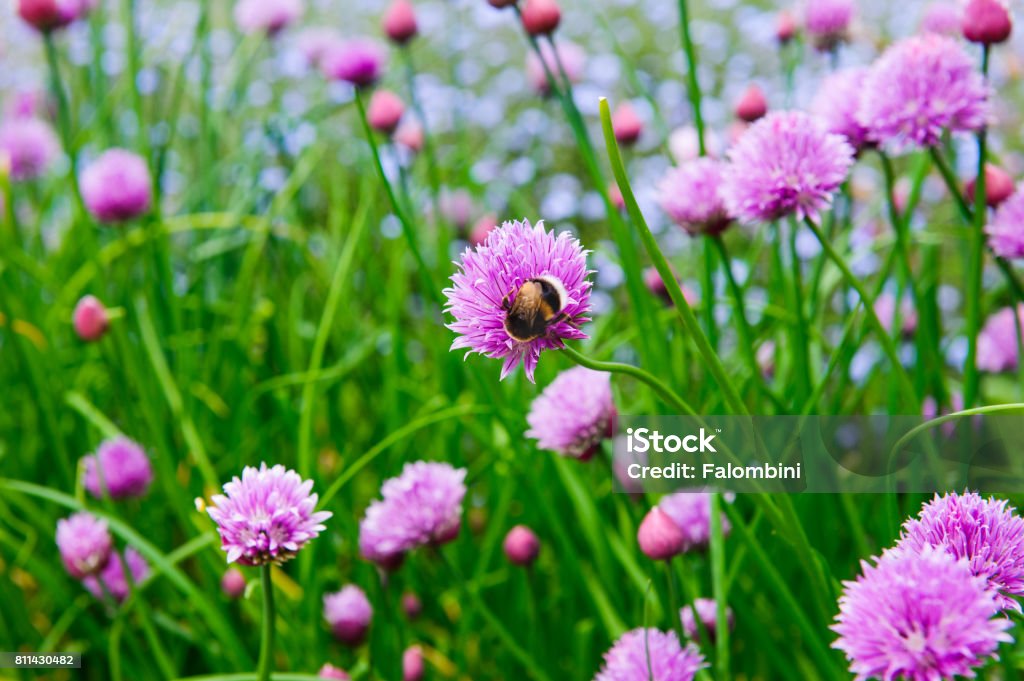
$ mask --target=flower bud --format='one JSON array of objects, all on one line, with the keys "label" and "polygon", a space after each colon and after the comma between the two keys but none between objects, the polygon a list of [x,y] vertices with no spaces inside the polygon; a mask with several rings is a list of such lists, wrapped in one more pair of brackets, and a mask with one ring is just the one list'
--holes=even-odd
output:
[{"label": "flower bud", "polygon": [[109,326],[109,316],[104,304],[94,296],[87,295],[80,299],[73,311],[73,327],[80,339],[86,342],[93,342],[99,340],[106,332]]},{"label": "flower bud", "polygon": [[393,136],[394,141],[401,145],[413,153],[418,153],[423,149],[424,141],[424,133],[422,128],[419,123],[413,120],[407,119],[399,125]]},{"label": "flower bud", "polygon": [[[985,169],[985,182],[986,204],[990,207],[997,207],[1012,195],[1015,189],[1014,181],[1008,173],[996,165],[986,163]],[[975,200],[976,178],[967,182],[965,189],[965,197],[972,206]]]},{"label": "flower bud", "polygon": [[422,681],[424,674],[424,665],[421,646],[413,645],[405,650],[402,657],[403,681]]},{"label": "flower bud", "polygon": [[409,0],[395,0],[385,13],[383,20],[383,29],[388,38],[399,45],[404,45],[417,35],[418,27],[414,9]]},{"label": "flower bud", "polygon": [[221,588],[223,593],[230,599],[238,599],[242,597],[246,588],[246,581],[241,571],[236,568],[229,568],[223,575],[221,581]]},{"label": "flower bud", "polygon": [[682,552],[685,542],[685,537],[679,527],[659,507],[654,507],[646,515],[639,528],[637,538],[641,550],[645,555],[654,560],[668,560]]},{"label": "flower bud", "polygon": [[149,211],[152,203],[152,181],[146,161],[139,155],[123,149],[110,149],[102,154],[82,172],[80,180],[82,196],[86,207],[95,219],[104,223],[118,223],[138,217]]},{"label": "flower bud", "polygon": [[415,620],[422,614],[422,604],[418,596],[412,592],[408,592],[403,595],[401,603],[403,611],[409,620]]},{"label": "flower bud", "polygon": [[74,7],[65,2],[57,0],[17,0],[17,10],[20,17],[37,31],[47,33],[68,25],[77,17]]},{"label": "flower bud", "polygon": [[763,117],[767,112],[767,102],[764,94],[760,87],[755,84],[751,84],[746,90],[736,103],[735,110],[735,114],[737,118],[748,123],[752,123]]},{"label": "flower bud", "polygon": [[608,195],[609,199],[615,208],[620,211],[625,210],[625,202],[624,197],[617,183],[613,181],[608,185]]},{"label": "flower bud", "polygon": [[612,122],[614,133],[617,141],[622,144],[627,145],[632,145],[638,140],[643,131],[643,122],[637,114],[633,106],[627,101],[619,105],[613,115]]},{"label": "flower bud", "polygon": [[526,0],[522,10],[522,22],[524,27],[529,34],[534,36],[551,34],[557,29],[561,18],[561,12],[556,0]]},{"label": "flower bud", "polygon": [[793,13],[787,10],[783,10],[778,13],[776,20],[776,38],[780,44],[784,45],[788,43],[795,37],[797,30],[797,23]]},{"label": "flower bud", "polygon": [[516,4],[518,0],[487,0],[489,4],[493,7],[497,9],[502,9]]},{"label": "flower bud", "polygon": [[493,229],[494,230],[498,225],[497,216],[492,213],[488,213],[477,220],[470,231],[469,236],[469,243],[475,247],[482,244]]},{"label": "flower bud", "polygon": [[318,674],[318,677],[322,679],[330,679],[336,681],[350,681],[350,676],[344,671],[328,663],[323,665]]},{"label": "flower bud", "polygon": [[528,566],[532,564],[538,556],[541,546],[539,539],[531,529],[523,525],[517,525],[510,530],[504,540],[503,549],[509,561],[515,565]]},{"label": "flower bud", "polygon": [[370,126],[377,131],[387,135],[394,133],[404,113],[405,106],[401,99],[393,92],[381,89],[374,92],[368,105],[367,118]]},{"label": "flower bud", "polygon": [[345,81],[356,87],[368,87],[374,85],[380,78],[383,72],[387,57],[385,50],[381,45],[373,41],[362,39],[354,39],[329,46],[321,57],[320,64],[321,69],[328,78]]},{"label": "flower bud", "polygon": [[969,0],[964,7],[961,19],[961,27],[964,37],[969,41],[986,45],[998,44],[1007,41],[1012,31],[1012,18],[1008,7],[1000,0]]}]

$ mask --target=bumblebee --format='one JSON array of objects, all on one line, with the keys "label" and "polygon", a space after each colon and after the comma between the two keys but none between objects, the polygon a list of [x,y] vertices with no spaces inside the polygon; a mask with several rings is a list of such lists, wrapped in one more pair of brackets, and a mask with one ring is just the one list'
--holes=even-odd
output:
[{"label": "bumblebee", "polygon": [[566,320],[569,316],[562,311],[568,300],[568,294],[562,282],[555,277],[544,276],[528,279],[520,288],[512,301],[507,294],[502,302],[502,308],[506,313],[504,327],[509,336],[520,342],[529,342],[545,335],[550,326]]}]

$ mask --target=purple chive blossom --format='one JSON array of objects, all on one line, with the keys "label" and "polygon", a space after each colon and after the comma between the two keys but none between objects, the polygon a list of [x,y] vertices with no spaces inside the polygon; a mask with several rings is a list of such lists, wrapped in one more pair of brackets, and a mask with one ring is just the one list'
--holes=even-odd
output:
[{"label": "purple chive blossom", "polygon": [[110,149],[97,158],[82,172],[80,181],[83,200],[90,213],[101,222],[109,223],[126,221],[144,214],[150,209],[152,201],[152,182],[146,162],[141,156],[123,149]]},{"label": "purple chive blossom", "polygon": [[420,461],[406,464],[400,476],[385,481],[381,489],[382,499],[372,502],[360,524],[359,545],[363,557],[387,568],[397,568],[406,553],[421,546],[442,544],[453,539],[457,534],[461,525],[462,503],[466,493],[465,481],[466,469],[457,469],[446,463]]},{"label": "purple chive blossom", "polygon": [[922,32],[954,36],[960,34],[960,12],[954,0],[939,0],[928,5],[923,14],[920,27]]},{"label": "purple chive blossom", "polygon": [[988,243],[993,252],[1000,257],[1010,259],[1019,259],[1024,258],[1024,191],[1018,190],[1002,203],[995,212],[985,230],[988,237]]},{"label": "purple chive blossom", "polygon": [[[714,599],[696,598],[693,606],[687,605],[681,609],[680,614],[684,632],[687,637],[694,640],[700,640],[700,628],[694,616],[694,608],[710,640],[715,641],[717,622],[717,604]],[[734,615],[732,609],[727,607],[726,615],[727,624],[730,629],[734,626]]]},{"label": "purple chive blossom", "polygon": [[325,511],[315,512],[318,496],[311,493],[313,482],[309,480],[303,481],[297,473],[279,465],[269,468],[263,462],[260,468],[244,467],[241,480],[237,476],[223,486],[226,495],[215,495],[207,512],[216,523],[228,561],[251,566],[282,563],[290,559],[308,542],[326,528],[322,523],[333,515]]},{"label": "purple chive blossom", "polygon": [[325,663],[318,673],[318,677],[322,679],[331,679],[337,681],[350,681],[350,676],[343,670],[328,663]]},{"label": "purple chive blossom", "polygon": [[106,492],[113,499],[145,496],[153,479],[153,473],[149,458],[138,444],[124,437],[118,437],[102,442],[95,453],[83,458],[83,480],[85,488],[96,498],[102,498]]},{"label": "purple chive blossom", "polygon": [[683,649],[674,631],[666,633],[653,628],[643,629],[638,628],[623,634],[604,656],[604,665],[593,681],[687,681],[691,681],[699,671],[708,667],[696,645],[689,644]]},{"label": "purple chive blossom", "polygon": [[52,128],[42,120],[34,118],[13,118],[0,125],[0,157],[6,156],[10,167],[10,178],[15,181],[25,181],[40,177],[50,168],[61,152],[60,143]]},{"label": "purple chive blossom", "polygon": [[823,80],[811,105],[811,112],[822,120],[829,132],[842,135],[853,148],[860,149],[868,144],[868,131],[855,117],[863,86],[868,70],[863,67],[853,67],[833,72]]},{"label": "purple chive blossom", "polygon": [[1012,597],[1024,594],[1024,521],[1005,500],[983,499],[977,493],[952,494],[936,497],[923,507],[917,518],[907,520],[904,524],[898,546],[919,553],[927,546],[942,548],[958,559],[967,559],[973,575],[983,577],[995,595],[997,604],[1001,608],[1022,611],[1021,605]]},{"label": "purple chive blossom", "polygon": [[616,417],[609,374],[580,367],[574,367],[563,372],[533,401],[527,420],[530,427],[525,436],[538,440],[539,448],[555,451],[564,456],[584,460],[590,459],[603,439],[612,436]]},{"label": "purple chive blossom", "polygon": [[[710,492],[682,492],[663,497],[658,506],[680,529],[685,537],[683,551],[702,550],[709,545],[711,533],[711,501]],[[723,536],[728,535],[732,527],[723,513],[720,518]]]},{"label": "purple chive blossom", "polygon": [[955,39],[934,34],[927,34],[907,38],[893,45],[871,66],[863,84],[863,91],[856,117],[867,130],[872,141],[899,149],[912,145],[931,147],[938,144],[944,131],[976,131],[987,123],[989,112],[987,101],[988,89],[972,58]]},{"label": "purple chive blossom", "polygon": [[[456,319],[447,326],[459,335],[450,348],[462,349],[505,360],[500,374],[503,380],[521,361],[528,379],[532,382],[541,350],[562,348],[564,339],[582,340],[588,337],[578,327],[589,320],[591,282],[587,281],[586,254],[579,242],[566,231],[556,235],[546,230],[542,221],[533,226],[526,220],[505,222],[500,228],[492,230],[483,244],[464,252],[458,271],[451,278],[453,285],[443,291],[448,300],[446,311]],[[550,324],[543,335],[526,342],[514,339],[505,328],[508,305],[512,304],[524,283],[540,277],[556,280],[564,289],[564,304],[559,312],[563,318]]]},{"label": "purple chive blossom", "polygon": [[380,79],[387,60],[387,53],[385,48],[375,41],[364,39],[354,39],[329,45],[319,60],[320,66],[323,72],[328,78],[345,81],[357,87],[365,87],[372,86]]},{"label": "purple chive blossom", "polygon": [[733,218],[726,206],[721,192],[725,167],[723,162],[707,158],[701,158],[680,166],[669,169],[658,186],[658,202],[669,217],[691,235],[707,234],[714,235],[726,230]]},{"label": "purple chive blossom", "polygon": [[725,172],[723,191],[727,205],[732,213],[747,221],[771,221],[795,213],[798,218],[816,219],[819,213],[831,205],[833,194],[843,183],[853,162],[854,150],[841,136],[828,132],[820,120],[801,111],[771,112],[751,126],[729,152],[730,165]]},{"label": "purple chive blossom", "polygon": [[840,43],[845,41],[848,37],[849,29],[854,16],[855,5],[854,0],[808,0],[805,6],[804,15],[804,24],[806,32],[817,49],[824,51],[832,50]]},{"label": "purple chive blossom", "polygon": [[86,512],[81,511],[65,519],[57,520],[56,541],[62,560],[69,574],[79,579],[98,571],[106,565],[111,553],[112,539],[106,522]]},{"label": "purple chive blossom", "polygon": [[236,23],[241,31],[248,34],[263,32],[273,36],[301,17],[304,11],[304,5],[303,0],[239,0],[234,7],[234,16]]},{"label": "purple chive blossom", "polygon": [[980,371],[999,373],[1015,370],[1019,364],[1018,341],[1018,333],[1024,334],[1024,304],[1019,304],[1015,312],[1011,307],[1004,308],[990,316],[979,333],[977,347],[977,365]]},{"label": "purple chive blossom", "polygon": [[96,598],[102,600],[106,598],[108,594],[118,602],[124,601],[132,591],[124,570],[124,564],[127,563],[132,583],[136,585],[143,581],[149,574],[149,565],[137,550],[130,546],[125,549],[123,558],[119,553],[113,551],[107,564],[98,574],[85,577],[82,582],[86,589]]},{"label": "purple chive blossom", "polygon": [[335,637],[344,644],[355,646],[361,644],[365,638],[373,613],[372,606],[362,589],[354,585],[347,585],[337,592],[325,595],[323,600],[324,606],[324,616],[330,626]]},{"label": "purple chive blossom", "polygon": [[921,553],[895,549],[887,552],[873,565],[862,561],[863,574],[855,581],[844,582],[844,592],[839,601],[839,613],[832,628],[840,637],[832,645],[845,653],[857,681],[872,679],[902,679],[908,681],[939,681],[960,676],[975,678],[974,669],[993,657],[1000,643],[1013,640],[1005,631],[1012,625],[1007,618],[993,616],[997,608],[993,592],[987,590],[984,579],[972,575],[966,561],[959,561],[945,551],[928,547]]}]

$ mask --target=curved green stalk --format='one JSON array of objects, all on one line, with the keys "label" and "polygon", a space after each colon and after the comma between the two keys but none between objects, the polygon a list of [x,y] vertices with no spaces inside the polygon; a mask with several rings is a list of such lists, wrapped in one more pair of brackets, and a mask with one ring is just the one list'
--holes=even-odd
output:
[{"label": "curved green stalk", "polygon": [[890,451],[890,460],[895,456],[896,452],[922,432],[964,417],[982,415],[1003,412],[1024,410],[1024,403],[1010,403],[965,409],[940,416],[915,427],[895,442]]},{"label": "curved green stalk", "polygon": [[270,681],[273,664],[273,653],[275,628],[274,624],[275,614],[271,573],[272,565],[265,564],[260,567],[262,598],[261,645],[257,670],[258,681]]}]

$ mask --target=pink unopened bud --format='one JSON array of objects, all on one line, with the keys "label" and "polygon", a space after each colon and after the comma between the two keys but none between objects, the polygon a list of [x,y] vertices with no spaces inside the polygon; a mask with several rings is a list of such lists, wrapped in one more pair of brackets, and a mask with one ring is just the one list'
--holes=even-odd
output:
[{"label": "pink unopened bud", "polygon": [[613,115],[612,120],[613,128],[616,139],[622,144],[629,145],[633,144],[638,140],[642,133],[643,129],[643,122],[638,115],[632,104],[627,101],[619,105]]},{"label": "pink unopened bud", "polygon": [[350,676],[344,671],[330,664],[324,664],[317,676],[322,679],[329,679],[337,681],[350,681]]},{"label": "pink unopened bud", "polygon": [[223,574],[221,582],[221,588],[223,592],[228,598],[235,599],[241,598],[245,591],[246,587],[246,581],[240,570],[236,568],[230,568]]},{"label": "pink unopened bud", "polygon": [[423,149],[424,141],[424,133],[420,124],[413,120],[409,119],[405,119],[399,126],[393,136],[394,141],[403,146],[413,153],[418,153]]},{"label": "pink unopened bud", "polygon": [[490,5],[498,9],[502,9],[506,7],[512,6],[516,4],[518,0],[487,0]]},{"label": "pink unopened bud", "polygon": [[680,529],[667,514],[657,507],[653,507],[646,515],[639,528],[637,538],[641,550],[645,555],[654,560],[668,560],[680,553],[685,545],[685,537]]},{"label": "pink unopened bud", "polygon": [[780,44],[787,44],[795,37],[797,30],[797,22],[792,12],[787,10],[783,10],[778,13],[776,20],[776,38]]},{"label": "pink unopened bud", "polygon": [[109,326],[109,317],[105,306],[95,297],[91,295],[86,295],[78,303],[73,312],[73,325],[76,333],[82,341],[91,342],[99,340],[106,332]]},{"label": "pink unopened bud", "polygon": [[74,4],[61,0],[17,0],[17,10],[20,17],[36,30],[46,33],[69,25],[77,16]]},{"label": "pink unopened bud", "polygon": [[1012,31],[1012,19],[1009,9],[1002,0],[969,0],[964,7],[961,19],[961,28],[966,39],[972,42],[988,45],[1002,43],[1008,39]]},{"label": "pink unopened bud", "polygon": [[[990,207],[997,207],[1011,196],[1015,189],[1014,182],[1011,176],[1004,170],[992,164],[985,164],[985,184],[986,204]],[[967,182],[965,189],[966,200],[973,205],[975,200],[976,180],[973,179]]]},{"label": "pink unopened bud", "polygon": [[424,675],[424,665],[421,646],[413,645],[405,650],[402,657],[403,681],[421,681]]},{"label": "pink unopened bud", "polygon": [[751,84],[745,91],[736,103],[735,110],[736,117],[743,121],[750,123],[754,122],[763,117],[767,112],[767,102],[764,94],[761,88],[755,84]]},{"label": "pink unopened bud", "polygon": [[475,247],[480,245],[486,240],[488,235],[498,226],[497,215],[489,212],[476,221],[469,233],[469,243]]},{"label": "pink unopened bud", "polygon": [[608,198],[617,210],[622,211],[625,207],[625,201],[622,193],[616,182],[611,182],[608,187]]},{"label": "pink unopened bud", "polygon": [[422,604],[419,598],[415,593],[408,592],[403,595],[401,603],[403,611],[409,620],[414,620],[418,618],[422,612]]},{"label": "pink unopened bud", "polygon": [[404,45],[417,35],[418,27],[414,9],[409,0],[395,0],[388,9],[383,18],[383,29],[388,38],[400,45]]},{"label": "pink unopened bud", "polygon": [[530,35],[545,35],[553,33],[560,24],[561,12],[556,0],[526,0],[521,12],[523,26]]},{"label": "pink unopened bud", "polygon": [[529,528],[523,525],[517,525],[510,530],[504,539],[503,548],[506,556],[511,563],[521,566],[528,566],[532,564],[539,554],[541,544],[536,534]]},{"label": "pink unopened bud", "polygon": [[401,99],[394,93],[388,90],[381,89],[375,91],[372,96],[368,107],[367,116],[370,126],[379,132],[389,135],[395,131],[404,113],[405,107]]}]

